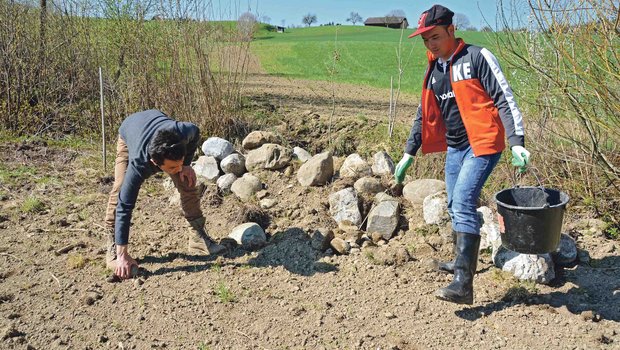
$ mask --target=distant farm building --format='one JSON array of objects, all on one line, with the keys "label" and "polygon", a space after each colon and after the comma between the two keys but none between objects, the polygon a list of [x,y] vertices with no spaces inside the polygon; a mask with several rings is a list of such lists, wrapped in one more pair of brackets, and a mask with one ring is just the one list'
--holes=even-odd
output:
[{"label": "distant farm building", "polygon": [[369,17],[364,23],[365,26],[375,26],[393,28],[395,29],[408,28],[408,20],[404,17],[398,17],[390,16],[388,17]]}]

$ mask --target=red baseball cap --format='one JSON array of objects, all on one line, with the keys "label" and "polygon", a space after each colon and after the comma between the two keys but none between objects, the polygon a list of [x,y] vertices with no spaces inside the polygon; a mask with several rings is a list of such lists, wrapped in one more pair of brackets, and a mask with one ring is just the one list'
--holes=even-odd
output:
[{"label": "red baseball cap", "polygon": [[430,9],[422,13],[418,22],[418,27],[415,32],[408,36],[408,39],[433,29],[434,28],[439,25],[448,25],[452,24],[452,20],[454,12],[443,6],[439,5],[433,5]]}]

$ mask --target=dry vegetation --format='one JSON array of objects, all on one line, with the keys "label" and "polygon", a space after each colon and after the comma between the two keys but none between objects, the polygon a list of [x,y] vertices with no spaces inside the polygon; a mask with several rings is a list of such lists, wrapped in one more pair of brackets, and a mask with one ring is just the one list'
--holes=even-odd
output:
[{"label": "dry vegetation", "polygon": [[141,109],[159,108],[179,118],[196,122],[206,131],[228,136],[240,132],[244,125],[234,113],[240,102],[240,89],[248,62],[248,42],[232,23],[209,22],[210,5],[198,1],[186,1],[155,6],[149,1],[116,2],[106,1],[48,2],[4,1],[0,2],[0,122],[4,128],[21,135],[44,134],[88,133],[99,128],[99,90],[98,67],[103,67],[105,99],[108,127],[118,126],[120,118]]},{"label": "dry vegetation", "polygon": [[620,92],[620,59],[618,55],[620,44],[619,10],[617,1],[583,0],[566,1],[532,0],[509,1],[515,11],[507,10],[500,16],[505,28],[524,27],[523,31],[504,31],[505,35],[497,35],[498,45],[511,68],[522,71],[525,78],[520,84],[525,91],[521,99],[527,108],[530,121],[528,125],[530,147],[535,149],[535,161],[548,184],[558,184],[571,191],[575,204],[582,205],[594,215],[601,216],[613,224],[609,229],[610,235],[617,231],[620,214]]}]

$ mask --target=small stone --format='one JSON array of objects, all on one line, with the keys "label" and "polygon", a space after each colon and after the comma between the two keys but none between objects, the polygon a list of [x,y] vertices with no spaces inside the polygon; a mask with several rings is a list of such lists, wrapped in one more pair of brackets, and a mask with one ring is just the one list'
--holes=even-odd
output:
[{"label": "small stone", "polygon": [[104,335],[100,335],[98,338],[98,342],[100,343],[104,343],[108,341],[109,340],[108,337]]},{"label": "small stone", "polygon": [[294,147],[293,150],[293,157],[303,163],[304,163],[312,158],[312,155],[304,149],[300,147]]},{"label": "small stone", "polygon": [[260,207],[264,209],[269,209],[273,207],[277,204],[277,200],[271,198],[267,198],[262,200],[259,202]]},{"label": "small stone", "polygon": [[377,243],[383,239],[383,234],[380,232],[375,232],[377,231],[373,232],[372,232],[370,236],[371,236],[372,241],[375,243]]},{"label": "small stone", "polygon": [[595,312],[591,310],[586,310],[588,311],[583,311],[581,314],[582,319],[585,321],[599,322],[601,319],[600,315],[599,315]]},{"label": "small stone", "polygon": [[388,319],[393,319],[397,317],[392,313],[390,312],[387,312],[383,315]]},{"label": "small stone", "polygon": [[334,239],[334,234],[332,230],[325,228],[320,228],[312,232],[311,237],[311,244],[314,249],[323,251],[327,250],[330,246],[330,242]]},{"label": "small stone", "polygon": [[142,278],[138,278],[134,279],[134,286],[137,288],[143,285],[144,283],[144,279]]},{"label": "small stone", "polygon": [[331,247],[340,254],[344,255],[349,253],[351,249],[350,244],[344,240],[340,238],[334,238],[330,243]]}]

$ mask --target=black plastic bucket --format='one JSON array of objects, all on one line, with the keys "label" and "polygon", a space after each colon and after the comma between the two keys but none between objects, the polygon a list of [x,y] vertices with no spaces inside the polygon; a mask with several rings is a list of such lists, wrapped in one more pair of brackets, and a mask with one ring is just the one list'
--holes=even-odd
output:
[{"label": "black plastic bucket", "polygon": [[552,189],[539,187],[517,187],[510,189],[506,189],[496,193],[495,198],[497,206],[502,245],[510,250],[525,254],[542,254],[555,251],[560,241],[563,217],[569,197],[566,193]]}]

